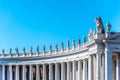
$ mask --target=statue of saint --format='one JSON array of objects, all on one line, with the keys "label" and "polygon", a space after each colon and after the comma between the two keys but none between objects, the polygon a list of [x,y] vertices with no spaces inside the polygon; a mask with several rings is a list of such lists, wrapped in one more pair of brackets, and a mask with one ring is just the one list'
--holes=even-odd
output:
[{"label": "statue of saint", "polygon": [[85,44],[86,40],[86,36],[83,37],[83,41]]},{"label": "statue of saint", "polygon": [[67,47],[70,48],[70,43],[68,39],[67,43]]},{"label": "statue of saint", "polygon": [[57,53],[58,51],[58,44],[56,44],[55,46]]},{"label": "statue of saint", "polygon": [[32,49],[33,49],[31,45],[30,49],[30,53],[32,53]]},{"label": "statue of saint", "polygon": [[64,50],[64,43],[62,42],[61,46],[62,44],[62,50]]},{"label": "statue of saint", "polygon": [[18,48],[15,49],[17,54],[19,53],[18,50]]},{"label": "statue of saint", "polygon": [[105,32],[102,20],[99,16],[98,18],[95,18],[97,31],[99,33],[105,33]]},{"label": "statue of saint", "polygon": [[44,54],[46,51],[46,46],[44,44],[43,49]]},{"label": "statue of saint", "polygon": [[25,54],[26,53],[25,46],[23,49],[23,53]]},{"label": "statue of saint", "polygon": [[111,30],[111,25],[108,21],[106,25],[107,27],[107,32],[110,32]]},{"label": "statue of saint", "polygon": [[72,44],[75,48],[75,40],[72,40]]},{"label": "statue of saint", "polygon": [[78,44],[81,44],[81,41],[79,36],[78,40]]},{"label": "statue of saint", "polygon": [[89,40],[90,42],[93,37],[93,33],[92,28],[91,28],[88,35]]},{"label": "statue of saint", "polygon": [[12,48],[10,48],[10,54],[12,54]]},{"label": "statue of saint", "polygon": [[4,47],[2,50],[2,54],[6,53],[5,52]]},{"label": "statue of saint", "polygon": [[49,46],[50,52],[52,52],[52,45]]},{"label": "statue of saint", "polygon": [[39,47],[38,45],[36,49],[37,53],[39,53]]}]

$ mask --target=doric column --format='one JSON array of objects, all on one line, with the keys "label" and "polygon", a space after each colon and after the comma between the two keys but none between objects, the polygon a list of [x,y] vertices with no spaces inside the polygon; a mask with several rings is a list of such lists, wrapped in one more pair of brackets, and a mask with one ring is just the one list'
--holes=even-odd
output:
[{"label": "doric column", "polygon": [[40,72],[39,64],[36,64],[36,80],[40,80],[40,73],[39,70]]},{"label": "doric column", "polygon": [[119,53],[116,57],[116,80],[120,80],[120,56]]},{"label": "doric column", "polygon": [[73,80],[76,80],[76,61],[74,61],[72,62],[73,68]]},{"label": "doric column", "polygon": [[101,53],[97,53],[96,56],[96,80],[101,80],[101,75],[100,77],[101,73],[100,75],[101,69],[100,71],[101,61]]},{"label": "doric column", "polygon": [[70,80],[70,62],[67,62],[67,80]]},{"label": "doric column", "polygon": [[83,80],[87,80],[87,63],[85,59],[83,59]]},{"label": "doric column", "polygon": [[93,59],[92,55],[90,55],[88,61],[88,73],[89,71],[88,76],[88,80],[93,80]]},{"label": "doric column", "polygon": [[29,72],[29,79],[32,80],[33,80],[33,65],[30,65]]},{"label": "doric column", "polygon": [[82,70],[82,64],[81,60],[78,60],[78,80],[82,80],[82,72],[81,74]]},{"label": "doric column", "polygon": [[65,65],[62,61],[61,66],[61,80],[65,80]]},{"label": "doric column", "polygon": [[53,66],[50,62],[49,67],[49,80],[53,80]]},{"label": "doric column", "polygon": [[5,80],[5,65],[2,65],[2,80]]},{"label": "doric column", "polygon": [[15,69],[16,73],[16,80],[19,80],[19,65],[16,65],[16,71]]},{"label": "doric column", "polygon": [[59,64],[57,63],[55,63],[55,80],[60,80],[60,71]]},{"label": "doric column", "polygon": [[43,64],[43,80],[46,80],[46,66],[47,65]]},{"label": "doric column", "polygon": [[105,80],[112,80],[112,51],[105,51]]},{"label": "doric column", "polygon": [[22,72],[23,76],[22,74],[22,80],[26,80],[26,66],[24,64],[22,67]]},{"label": "doric column", "polygon": [[102,80],[105,80],[105,54],[103,54],[102,57]]},{"label": "doric column", "polygon": [[12,65],[9,65],[9,70],[10,74],[9,79],[12,80],[13,80],[13,76],[12,72],[13,74],[12,69]]}]

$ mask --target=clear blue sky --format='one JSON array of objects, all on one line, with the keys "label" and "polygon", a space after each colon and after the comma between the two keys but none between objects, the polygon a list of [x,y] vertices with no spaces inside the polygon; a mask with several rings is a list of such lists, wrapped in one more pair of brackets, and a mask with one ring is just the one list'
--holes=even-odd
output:
[{"label": "clear blue sky", "polygon": [[8,52],[9,48],[13,48],[19,47],[20,51],[22,51],[22,47],[26,47],[28,53],[30,46],[34,46],[33,47],[35,51],[36,46],[39,45],[41,49],[44,44],[48,47],[51,43],[53,46],[57,43],[58,43],[60,47],[62,40],[65,44],[67,40],[71,40],[73,39],[77,40],[78,37],[83,37],[83,36],[88,34],[88,32],[91,27],[95,30],[95,25],[94,18],[98,16],[101,16],[105,25],[107,21],[110,21],[112,25],[112,31],[120,31],[120,0],[0,0],[0,51],[4,48],[6,49],[6,53]]}]

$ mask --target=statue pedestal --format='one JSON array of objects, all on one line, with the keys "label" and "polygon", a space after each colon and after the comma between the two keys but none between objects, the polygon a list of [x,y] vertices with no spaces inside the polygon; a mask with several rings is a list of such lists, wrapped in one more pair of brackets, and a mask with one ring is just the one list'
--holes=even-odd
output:
[{"label": "statue pedestal", "polygon": [[105,39],[105,33],[98,33],[95,35],[95,39]]},{"label": "statue pedestal", "polygon": [[111,34],[110,32],[106,32],[106,38],[108,38],[112,35]]}]

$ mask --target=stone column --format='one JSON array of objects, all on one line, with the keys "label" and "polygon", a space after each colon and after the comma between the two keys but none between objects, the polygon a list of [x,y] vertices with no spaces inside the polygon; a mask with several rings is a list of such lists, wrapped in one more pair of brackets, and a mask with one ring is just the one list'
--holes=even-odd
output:
[{"label": "stone column", "polygon": [[40,69],[39,64],[36,64],[36,80],[40,80],[40,71],[39,73]]},{"label": "stone column", "polygon": [[55,80],[60,80],[60,73],[59,64],[57,63],[55,63]]},{"label": "stone column", "polygon": [[5,80],[5,65],[3,63],[2,68],[2,80]]},{"label": "stone column", "polygon": [[82,70],[82,64],[81,60],[78,60],[78,80],[82,80],[82,72],[81,74]]},{"label": "stone column", "polygon": [[87,80],[87,63],[85,59],[83,59],[83,80]]},{"label": "stone column", "polygon": [[29,72],[29,79],[32,80],[33,80],[33,65],[30,65]]},{"label": "stone column", "polygon": [[43,80],[46,80],[46,66],[47,65],[43,64]]},{"label": "stone column", "polygon": [[97,53],[96,56],[96,80],[101,80],[100,72],[101,72],[100,68],[101,64],[101,53]]},{"label": "stone column", "polygon": [[65,65],[62,61],[61,66],[61,80],[65,80]]},{"label": "stone column", "polygon": [[116,80],[120,80],[120,56],[119,53],[116,57]]},{"label": "stone column", "polygon": [[12,80],[13,80],[13,76],[12,72],[13,74],[12,69],[12,65],[9,65],[9,73],[10,71],[9,79]]},{"label": "stone column", "polygon": [[102,80],[105,80],[105,54],[103,54],[102,57]]},{"label": "stone column", "polygon": [[76,80],[76,61],[71,62],[73,63],[73,80]]},{"label": "stone column", "polygon": [[16,80],[19,80],[19,65],[16,65]]},{"label": "stone column", "polygon": [[112,51],[107,51],[109,50],[105,51],[105,80],[112,80]]},{"label": "stone column", "polygon": [[23,76],[22,74],[22,80],[26,80],[26,66],[24,64],[22,67],[22,72]]},{"label": "stone column", "polygon": [[92,55],[90,55],[88,61],[88,80],[93,80],[93,59]]},{"label": "stone column", "polygon": [[67,80],[70,80],[70,62],[67,62]]},{"label": "stone column", "polygon": [[116,80],[116,61],[113,57],[112,64],[112,77],[113,79],[111,80]]},{"label": "stone column", "polygon": [[49,80],[53,80],[53,66],[51,62],[49,65]]}]

